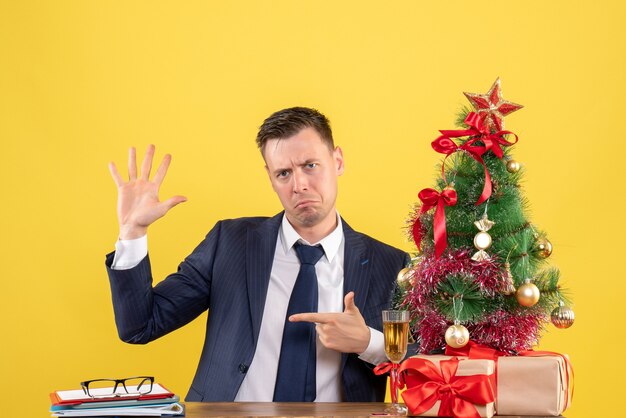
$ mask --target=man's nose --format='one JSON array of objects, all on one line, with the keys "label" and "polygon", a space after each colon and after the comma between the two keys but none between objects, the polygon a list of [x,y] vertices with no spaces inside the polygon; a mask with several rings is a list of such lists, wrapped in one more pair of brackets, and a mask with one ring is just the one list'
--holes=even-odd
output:
[{"label": "man's nose", "polygon": [[293,192],[296,193],[300,193],[307,190],[308,189],[308,185],[306,180],[306,176],[302,173],[298,171],[294,171],[292,179],[293,179]]}]

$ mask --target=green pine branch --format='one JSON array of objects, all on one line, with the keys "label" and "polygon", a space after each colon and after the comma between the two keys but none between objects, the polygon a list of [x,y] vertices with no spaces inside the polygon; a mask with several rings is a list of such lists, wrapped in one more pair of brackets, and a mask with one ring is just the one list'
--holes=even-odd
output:
[{"label": "green pine branch", "polygon": [[487,299],[480,291],[479,287],[473,280],[471,276],[461,275],[450,275],[437,286],[435,304],[437,308],[449,321],[453,321],[457,320],[461,322],[472,321],[478,320],[484,313],[486,309]]}]

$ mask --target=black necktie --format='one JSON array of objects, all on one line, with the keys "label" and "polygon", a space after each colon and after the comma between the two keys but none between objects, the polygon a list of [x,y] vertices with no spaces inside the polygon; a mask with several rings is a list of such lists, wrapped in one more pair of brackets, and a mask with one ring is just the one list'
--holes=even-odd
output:
[{"label": "black necktie", "polygon": [[295,249],[301,264],[299,272],[290,298],[286,317],[273,401],[278,402],[313,402],[316,397],[316,339],[315,324],[306,322],[288,322],[289,316],[296,313],[317,312],[318,306],[318,289],[315,265],[325,252],[320,246],[312,246],[295,243]]}]

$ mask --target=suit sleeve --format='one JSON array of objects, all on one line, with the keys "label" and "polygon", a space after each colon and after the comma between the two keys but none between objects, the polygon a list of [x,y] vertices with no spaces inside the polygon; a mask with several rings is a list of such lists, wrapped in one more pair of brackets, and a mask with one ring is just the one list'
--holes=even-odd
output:
[{"label": "suit sleeve", "polygon": [[154,287],[149,257],[148,255],[136,266],[127,270],[112,270],[111,265],[115,253],[108,254],[105,262],[110,282],[116,324],[119,336],[125,342],[137,344],[145,344],[166,334],[190,322],[209,308],[213,265],[222,223],[218,223],[196,249],[179,265],[177,272],[170,275]]}]

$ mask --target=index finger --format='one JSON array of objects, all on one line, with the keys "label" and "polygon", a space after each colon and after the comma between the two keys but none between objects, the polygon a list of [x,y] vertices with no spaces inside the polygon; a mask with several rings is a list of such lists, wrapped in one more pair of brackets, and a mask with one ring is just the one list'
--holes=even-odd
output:
[{"label": "index finger", "polygon": [[330,322],[335,314],[333,313],[302,313],[298,314],[290,315],[289,320],[291,322],[308,322],[320,324],[324,324]]},{"label": "index finger", "polygon": [[170,154],[166,154],[163,158],[162,162],[158,168],[153,180],[157,185],[160,185],[163,181],[164,178],[166,174],[171,161],[171,156]]}]

